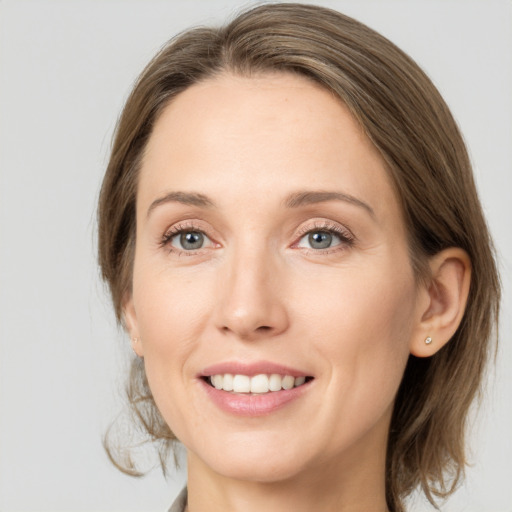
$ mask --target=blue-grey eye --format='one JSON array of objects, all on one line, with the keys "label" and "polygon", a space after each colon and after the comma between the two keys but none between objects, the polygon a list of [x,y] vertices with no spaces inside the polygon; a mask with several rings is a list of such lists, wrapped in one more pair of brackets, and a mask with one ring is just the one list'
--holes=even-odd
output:
[{"label": "blue-grey eye", "polygon": [[202,248],[207,238],[203,233],[196,231],[184,231],[180,233],[173,237],[172,244],[173,246],[186,251],[197,250]]},{"label": "blue-grey eye", "polygon": [[312,231],[303,236],[299,242],[297,247],[305,247],[315,249],[326,249],[340,244],[341,240],[339,236],[334,233],[330,231],[320,230]]}]

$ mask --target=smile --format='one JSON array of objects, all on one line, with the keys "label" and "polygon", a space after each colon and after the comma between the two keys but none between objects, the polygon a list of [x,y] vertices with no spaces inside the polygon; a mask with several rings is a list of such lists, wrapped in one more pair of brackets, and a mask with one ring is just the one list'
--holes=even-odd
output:
[{"label": "smile", "polygon": [[310,394],[315,378],[302,370],[266,361],[261,361],[248,363],[233,361],[213,365],[203,370],[198,376],[201,387],[207,399],[223,411],[232,415],[246,417],[258,417],[274,413]]},{"label": "smile", "polygon": [[207,382],[216,389],[236,393],[240,393],[263,394],[285,390],[289,390],[301,386],[312,378],[304,376],[296,377],[289,375],[282,375],[274,373],[270,374],[260,374],[252,376],[241,374],[234,374],[227,373],[223,374],[217,374],[207,377]]}]

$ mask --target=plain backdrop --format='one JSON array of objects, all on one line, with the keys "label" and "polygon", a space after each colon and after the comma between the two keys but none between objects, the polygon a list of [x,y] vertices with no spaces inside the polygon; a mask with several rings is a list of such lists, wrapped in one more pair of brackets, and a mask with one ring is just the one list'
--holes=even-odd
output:
[{"label": "plain backdrop", "polygon": [[[252,2],[220,0],[150,1],[2,0],[0,8],[0,512],[63,511],[166,511],[184,481],[184,472],[173,474],[167,482],[157,470],[140,480],[119,473],[108,461],[101,447],[102,432],[120,409],[120,396],[130,351],[127,338],[117,329],[97,268],[95,205],[117,117],[138,72],[167,39],[191,25],[219,23]],[[461,127],[470,148],[480,194],[498,249],[505,293],[501,326],[501,347],[489,381],[481,413],[472,422],[472,461],[464,486],[441,508],[450,512],[512,512],[512,351],[510,343],[512,302],[512,2],[503,0],[341,0],[317,2],[358,18],[391,39],[417,60],[441,90]],[[410,506],[413,511],[432,510],[420,500]]]}]

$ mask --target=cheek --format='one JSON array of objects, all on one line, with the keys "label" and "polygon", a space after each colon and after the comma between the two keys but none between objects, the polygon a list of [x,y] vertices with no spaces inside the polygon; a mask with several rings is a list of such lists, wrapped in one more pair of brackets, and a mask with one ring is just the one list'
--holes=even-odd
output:
[{"label": "cheek", "polygon": [[[149,386],[158,409],[166,422],[176,434],[184,429],[179,427],[185,424],[189,426],[184,415],[188,409],[187,397],[182,386],[190,377],[190,371],[187,371],[187,363],[197,346],[200,332],[203,326],[205,304],[199,299],[207,293],[198,294],[197,286],[189,280],[180,280],[174,272],[170,277],[168,271],[156,272],[152,269],[139,270],[135,269],[134,276],[133,295],[140,337],[143,348],[144,365]],[[202,289],[205,291],[205,282]]]},{"label": "cheek", "polygon": [[186,345],[193,340],[193,333],[200,329],[204,320],[204,311],[209,305],[209,299],[213,293],[213,284],[205,275],[198,272],[184,275],[174,269],[170,269],[146,266],[141,266],[140,270],[135,266],[133,288],[134,302],[141,338],[148,341],[148,350],[163,350],[180,348],[172,341],[179,339],[181,343]]},{"label": "cheek", "polygon": [[[415,286],[412,274],[401,278],[392,272],[373,272],[369,265],[364,273],[355,268],[342,272],[325,282],[322,293],[318,293],[318,287],[308,289],[310,300],[301,307],[304,312],[303,328],[310,330],[307,339],[314,340],[315,348],[320,358],[329,361],[328,385],[331,392],[326,394],[334,402],[326,402],[325,406],[338,411],[340,416],[356,410],[362,421],[365,413],[368,421],[373,421],[372,416],[381,414],[391,405],[402,377],[409,354],[409,344],[413,331],[415,299]],[[308,296],[308,292],[301,295]]]},{"label": "cheek", "polygon": [[187,372],[187,362],[196,348],[209,315],[207,311],[211,308],[211,298],[214,294],[213,284],[202,276],[181,276],[179,272],[166,270],[156,271],[150,268],[136,268],[134,272],[133,296],[139,332],[143,347],[146,372],[150,386],[157,402],[159,396],[165,397],[173,394],[172,390],[183,378]]},{"label": "cheek", "polygon": [[336,269],[323,275],[318,275],[313,279],[302,279],[301,285],[295,293],[297,306],[306,322],[314,328],[320,328],[328,335],[324,338],[328,346],[333,337],[339,339],[340,343],[332,343],[332,349],[342,349],[345,344],[361,350],[383,346],[398,347],[411,331],[414,319],[415,299],[415,286],[412,272],[399,273],[389,266],[385,268],[369,265],[364,266]]}]

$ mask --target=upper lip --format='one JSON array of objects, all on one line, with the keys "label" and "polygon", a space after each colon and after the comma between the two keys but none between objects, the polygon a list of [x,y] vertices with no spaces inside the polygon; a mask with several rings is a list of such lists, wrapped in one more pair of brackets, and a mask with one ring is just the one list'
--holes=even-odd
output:
[{"label": "upper lip", "polygon": [[200,377],[207,377],[220,374],[226,374],[254,376],[260,374],[272,374],[289,375],[295,377],[305,377],[312,376],[311,374],[295,368],[267,361],[258,361],[249,363],[236,361],[226,361],[209,366],[201,372]]}]

